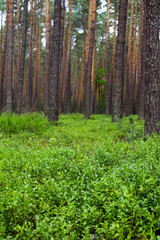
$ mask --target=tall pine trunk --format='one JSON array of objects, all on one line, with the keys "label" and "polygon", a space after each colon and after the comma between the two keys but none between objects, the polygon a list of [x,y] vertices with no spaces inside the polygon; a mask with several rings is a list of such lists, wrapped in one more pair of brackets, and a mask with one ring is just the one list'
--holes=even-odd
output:
[{"label": "tall pine trunk", "polygon": [[116,63],[115,80],[113,98],[113,108],[112,121],[116,121],[116,118],[122,118],[123,112],[123,88],[124,68],[124,56],[125,38],[126,24],[127,12],[127,8],[128,0],[120,0],[119,5],[119,12],[118,31],[117,41],[116,54]]},{"label": "tall pine trunk", "polygon": [[53,50],[52,61],[51,75],[50,84],[50,94],[49,113],[49,120],[52,121],[58,121],[59,110],[58,103],[58,89],[59,71],[59,61],[60,43],[61,24],[61,0],[55,0],[54,13],[54,21],[53,40],[53,47],[52,52]]},{"label": "tall pine trunk", "polygon": [[8,38],[7,55],[7,88],[6,109],[8,114],[11,114],[12,112],[12,85],[13,67],[13,37],[14,39],[13,30],[13,24],[14,6],[14,0],[10,0],[9,2],[8,11]]},{"label": "tall pine trunk", "polygon": [[65,89],[64,106],[64,111],[65,113],[69,113],[70,112],[70,108],[71,92],[71,44],[72,28],[72,0],[69,0],[69,10],[68,31],[67,50],[66,67],[65,85]]},{"label": "tall pine trunk", "polygon": [[20,65],[18,87],[18,93],[17,104],[17,108],[16,110],[17,114],[21,114],[22,110],[22,95],[23,87],[24,77],[25,61],[26,46],[27,34],[27,23],[28,7],[28,0],[25,0],[24,3],[23,21],[22,37],[22,41],[21,54]]},{"label": "tall pine trunk", "polygon": [[108,0],[107,5],[107,30],[106,34],[107,32],[106,41],[106,89],[105,106],[105,114],[108,115],[110,114],[109,101],[109,84],[110,68],[110,0]]},{"label": "tall pine trunk", "polygon": [[9,5],[7,0],[6,7],[6,22],[5,33],[3,46],[2,51],[1,66],[0,81],[0,114],[1,114],[3,107],[3,98],[4,92],[3,94],[4,86],[4,78],[5,74],[6,62],[7,44],[7,41],[8,37],[7,39],[8,31],[8,9]]},{"label": "tall pine trunk", "polygon": [[62,76],[61,73],[63,69],[62,65],[63,63],[65,52],[63,51],[65,47],[64,46],[64,39],[65,31],[64,33],[65,27],[65,0],[63,0],[61,11],[61,29],[60,44],[60,48],[59,65],[59,109],[60,113],[61,111],[63,107],[62,108],[63,96],[63,81],[61,77]]},{"label": "tall pine trunk", "polygon": [[145,121],[144,134],[146,135],[150,135],[155,132],[156,133],[160,133],[158,126],[157,126],[159,118],[159,9],[160,5],[159,1],[155,0],[146,0],[146,61],[145,65],[146,69],[145,78]]},{"label": "tall pine trunk", "polygon": [[[34,26],[34,20],[33,5],[34,2],[34,9],[35,7],[35,5],[34,0],[32,0],[31,3],[31,8],[30,23],[30,27],[29,44],[29,63],[28,70],[27,87],[27,97],[26,110],[29,111],[31,110],[32,106],[32,91],[33,85],[32,87],[33,83],[33,52],[34,32],[33,34]],[[34,10],[35,13],[35,9]]]},{"label": "tall pine trunk", "polygon": [[95,26],[96,8],[96,0],[93,0],[92,3],[92,7],[91,24],[90,36],[89,47],[88,57],[87,66],[87,72],[86,89],[86,93],[85,110],[85,118],[88,119],[89,119],[91,112],[91,84],[92,66],[93,48],[94,44],[95,30]]},{"label": "tall pine trunk", "polygon": [[50,0],[46,0],[46,48],[45,65],[45,79],[44,81],[45,85],[44,83],[45,91],[45,112],[49,111],[48,110],[49,102],[49,88],[50,72]]}]

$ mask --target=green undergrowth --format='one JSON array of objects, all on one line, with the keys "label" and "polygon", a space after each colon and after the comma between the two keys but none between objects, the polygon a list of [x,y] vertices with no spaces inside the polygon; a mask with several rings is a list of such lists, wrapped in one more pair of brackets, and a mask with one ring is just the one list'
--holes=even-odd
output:
[{"label": "green undergrowth", "polygon": [[92,115],[90,120],[85,120],[83,115],[79,114],[60,115],[58,123],[51,124],[43,114],[30,114],[20,116],[3,114],[0,118],[0,239],[18,239],[52,240],[105,239],[109,240],[118,239],[143,239],[160,240],[160,140],[158,134],[143,141],[143,132],[144,122],[137,116],[125,117],[116,123],[111,123],[111,118],[104,115]]}]

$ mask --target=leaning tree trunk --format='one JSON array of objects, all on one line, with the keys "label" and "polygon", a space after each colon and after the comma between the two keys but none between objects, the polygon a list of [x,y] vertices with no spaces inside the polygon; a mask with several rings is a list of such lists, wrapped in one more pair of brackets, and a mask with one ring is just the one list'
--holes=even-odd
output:
[{"label": "leaning tree trunk", "polygon": [[13,30],[13,24],[14,6],[14,0],[10,0],[9,2],[8,11],[8,41],[7,58],[7,90],[6,107],[7,113],[10,114],[12,113],[12,82],[13,64]]},{"label": "leaning tree trunk", "polygon": [[146,135],[150,135],[155,132],[156,133],[160,133],[160,132],[157,125],[159,117],[159,9],[160,5],[159,1],[155,0],[146,0],[145,5],[146,3],[146,61],[145,68],[146,66],[145,81],[145,121],[144,134]]},{"label": "leaning tree trunk", "polygon": [[28,0],[25,0],[24,3],[24,8],[23,21],[22,38],[21,56],[20,65],[19,75],[18,90],[17,107],[16,111],[18,113],[16,114],[21,114],[22,110],[22,94],[23,88],[24,76],[25,60],[26,47],[27,31],[27,20],[28,4]]},{"label": "leaning tree trunk", "polygon": [[59,61],[60,43],[61,24],[61,0],[55,0],[54,13],[54,23],[53,42],[53,49],[52,47],[53,52],[52,61],[51,75],[50,84],[50,94],[49,113],[49,120],[52,121],[58,121],[59,110],[58,103],[58,89],[59,71]]},{"label": "leaning tree trunk", "polygon": [[112,121],[116,121],[116,117],[121,118],[122,118],[123,112],[123,87],[124,67],[124,54],[125,40],[126,24],[127,12],[127,8],[128,0],[120,0],[119,7],[119,12],[118,31],[117,41],[116,54],[116,63],[115,80],[113,98],[113,108]]}]

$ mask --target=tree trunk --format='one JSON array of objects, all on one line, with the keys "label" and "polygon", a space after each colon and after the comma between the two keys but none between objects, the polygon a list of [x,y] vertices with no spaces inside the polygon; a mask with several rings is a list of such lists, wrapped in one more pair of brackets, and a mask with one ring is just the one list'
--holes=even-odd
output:
[{"label": "tree trunk", "polygon": [[116,121],[116,117],[121,118],[122,118],[123,112],[123,87],[124,67],[124,54],[125,40],[126,22],[127,12],[127,8],[128,0],[120,0],[119,7],[119,12],[118,31],[117,41],[116,54],[116,63],[115,82],[114,88],[113,105],[113,110],[112,121]]},{"label": "tree trunk", "polygon": [[[31,9],[30,24],[30,28],[29,45],[29,64],[28,71],[27,88],[27,103],[26,110],[29,111],[31,110],[32,106],[32,89],[33,87],[32,88],[33,82],[33,49],[34,45],[33,47],[34,37],[33,31],[34,25],[33,25],[34,20],[33,11],[33,2],[34,4],[34,9],[35,7],[35,5],[34,0],[32,0],[31,3]],[[35,9],[34,10],[35,13]]]},{"label": "tree trunk", "polygon": [[7,43],[8,27],[8,9],[9,5],[7,0],[6,5],[6,25],[5,29],[4,44],[3,44],[4,46],[2,50],[3,50],[2,52],[1,67],[0,82],[0,116],[3,108],[3,97],[4,93],[3,95],[4,90],[3,92],[4,88],[4,80],[6,64],[6,59],[7,47]]},{"label": "tree trunk", "polygon": [[117,11],[117,7],[116,0],[114,2],[114,26],[113,39],[113,43],[112,58],[112,66],[109,82],[109,114],[113,113],[112,112],[112,105],[113,93],[113,89],[115,81],[115,62],[116,46],[116,33]]},{"label": "tree trunk", "polygon": [[49,102],[49,89],[50,73],[50,0],[46,0],[46,48],[45,65],[45,79],[44,81],[45,85],[44,83],[45,89],[45,112],[49,111],[48,110]]},{"label": "tree trunk", "polygon": [[63,52],[64,44],[64,39],[65,31],[64,33],[65,27],[65,0],[63,0],[63,2],[61,12],[61,29],[60,44],[60,53],[59,60],[60,58],[59,63],[59,109],[61,113],[62,108],[61,108],[63,100],[63,82],[61,77],[61,73],[63,58],[63,54],[65,54],[65,52]]},{"label": "tree trunk", "polygon": [[68,23],[69,21],[68,26],[68,39],[67,43],[68,47],[67,50],[66,67],[65,86],[65,92],[64,107],[64,111],[65,113],[69,113],[70,111],[71,89],[71,44],[72,28],[72,0],[69,0],[69,18]]},{"label": "tree trunk", "polygon": [[12,113],[12,83],[13,65],[13,24],[14,6],[14,0],[10,0],[9,2],[8,11],[8,39],[7,58],[7,92],[6,107],[7,113],[10,114]]},{"label": "tree trunk", "polygon": [[92,5],[92,0],[90,0],[89,3],[88,21],[88,31],[86,45],[85,53],[84,62],[83,83],[83,112],[85,112],[86,98],[86,80],[88,65],[88,59],[89,49],[90,35],[91,25],[91,21]]},{"label": "tree trunk", "polygon": [[20,65],[19,75],[18,90],[17,107],[16,111],[18,113],[16,114],[21,114],[22,110],[22,94],[23,88],[24,76],[25,60],[26,47],[27,31],[27,23],[28,7],[28,0],[25,0],[24,2],[24,6],[23,21],[22,38],[21,56]]},{"label": "tree trunk", "polygon": [[88,119],[89,119],[91,112],[90,105],[91,107],[91,82],[92,66],[93,49],[94,43],[95,27],[96,8],[96,0],[93,0],[92,4],[92,8],[91,23],[90,37],[89,48],[87,70],[87,74],[86,89],[86,93],[85,110],[85,118]]},{"label": "tree trunk", "polygon": [[109,103],[109,84],[110,68],[110,0],[108,0],[107,7],[107,28],[106,45],[106,89],[105,106],[105,114],[108,115],[110,114]]},{"label": "tree trunk", "polygon": [[52,121],[58,121],[59,110],[58,103],[58,88],[59,70],[59,61],[60,43],[61,24],[61,0],[55,0],[54,13],[54,23],[53,42],[53,49],[52,62],[51,74],[50,85],[50,96],[49,115],[49,120]]},{"label": "tree trunk", "polygon": [[144,92],[145,86],[145,70],[146,52],[146,14],[145,5],[145,1],[142,0],[141,3],[141,12],[142,18],[141,22],[142,22],[140,26],[141,31],[140,32],[140,63],[141,69],[140,69],[138,85],[137,93],[138,97],[137,102],[138,113],[140,117],[144,119],[144,106],[145,90]]},{"label": "tree trunk", "polygon": [[144,134],[146,135],[150,135],[155,132],[156,133],[160,133],[158,126],[157,127],[159,116],[159,9],[160,5],[159,1],[155,0],[146,0],[146,61],[145,65],[146,69],[145,78],[145,121]]},{"label": "tree trunk", "polygon": [[85,53],[85,46],[86,34],[86,30],[85,23],[83,23],[83,32],[84,30],[83,39],[83,45],[82,49],[81,62],[81,74],[80,83],[79,92],[78,107],[79,112],[83,113],[82,112],[83,104],[83,83],[84,73],[84,69]]}]

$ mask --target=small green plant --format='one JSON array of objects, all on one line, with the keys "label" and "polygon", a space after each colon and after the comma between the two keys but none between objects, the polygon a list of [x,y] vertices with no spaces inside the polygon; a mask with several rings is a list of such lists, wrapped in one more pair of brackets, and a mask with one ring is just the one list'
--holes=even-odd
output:
[{"label": "small green plant", "polygon": [[143,130],[144,122],[136,116],[125,117],[117,123],[111,123],[111,118],[104,115],[92,115],[90,120],[85,120],[84,115],[77,114],[60,115],[58,124],[50,124],[43,114],[37,114],[30,115],[26,114],[21,116],[3,114],[0,118],[0,198],[0,239],[54,239],[74,240],[79,239],[123,239],[160,239],[160,143],[159,136],[155,135],[143,141]]}]

